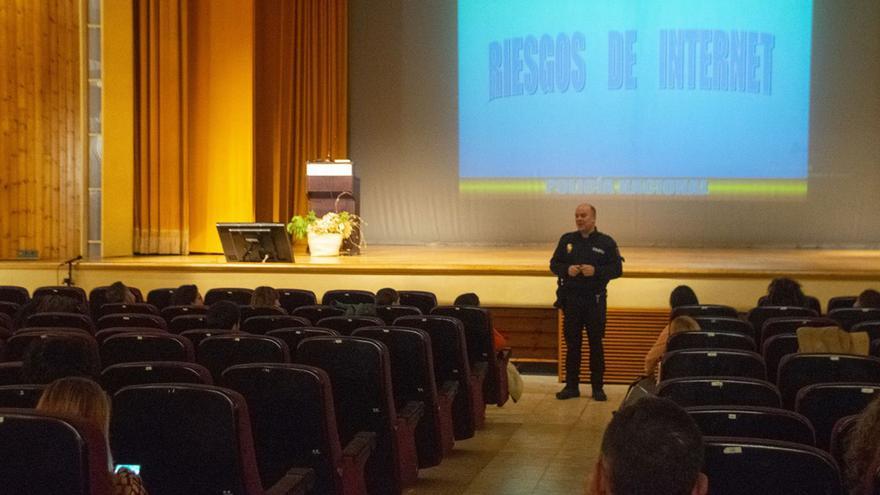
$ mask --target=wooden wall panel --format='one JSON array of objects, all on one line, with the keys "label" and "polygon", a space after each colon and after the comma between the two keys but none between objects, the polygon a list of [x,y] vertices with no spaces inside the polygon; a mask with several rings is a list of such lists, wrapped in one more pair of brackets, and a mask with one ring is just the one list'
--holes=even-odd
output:
[{"label": "wooden wall panel", "polygon": [[[618,384],[630,383],[643,373],[644,359],[663,327],[668,323],[669,309],[631,309],[609,308],[607,314],[606,331],[604,339],[605,363],[606,361],[605,383]],[[565,362],[566,348],[562,332],[563,316],[559,310],[557,330],[558,340],[559,378],[561,382],[565,374]],[[589,379],[589,344],[585,335],[582,345],[582,355],[580,371],[580,381],[585,384]]]},{"label": "wooden wall panel", "polygon": [[22,250],[35,252],[43,259],[67,258],[82,253],[83,187],[83,73],[82,48],[84,30],[80,22],[82,3],[78,0],[5,0],[0,3],[0,259],[16,258]]}]

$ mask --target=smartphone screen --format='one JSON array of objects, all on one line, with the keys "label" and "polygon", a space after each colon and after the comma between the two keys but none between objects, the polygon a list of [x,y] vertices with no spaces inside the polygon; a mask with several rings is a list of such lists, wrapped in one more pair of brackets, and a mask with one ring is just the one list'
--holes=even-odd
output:
[{"label": "smartphone screen", "polygon": [[140,473],[141,465],[129,464],[117,464],[114,468],[114,472],[117,473],[122,469],[126,469],[132,472],[137,475],[141,474]]}]

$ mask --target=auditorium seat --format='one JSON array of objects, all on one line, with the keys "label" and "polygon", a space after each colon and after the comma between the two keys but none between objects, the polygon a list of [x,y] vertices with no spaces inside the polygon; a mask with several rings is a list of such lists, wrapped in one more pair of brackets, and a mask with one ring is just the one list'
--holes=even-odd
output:
[{"label": "auditorium seat", "polygon": [[281,328],[290,328],[311,326],[311,323],[306,319],[301,317],[289,315],[264,315],[262,316],[253,316],[242,320],[241,330],[248,333],[259,334],[265,334],[270,331]]},{"label": "auditorium seat", "polygon": [[178,334],[188,339],[192,342],[195,349],[197,350],[201,341],[208,337],[216,335],[241,335],[241,332],[237,332],[229,329],[209,329],[204,328],[200,329],[193,329],[184,331]]},{"label": "auditorium seat", "polygon": [[5,302],[14,303],[22,306],[26,304],[30,301],[30,296],[28,291],[26,288],[18,286],[0,286],[0,301]]},{"label": "auditorium seat", "polygon": [[131,326],[132,327],[140,327],[155,328],[165,330],[169,329],[167,323],[161,316],[154,314],[147,314],[130,313],[126,314],[109,314],[100,318],[97,323],[97,328],[100,329]]},{"label": "auditorium seat", "polygon": [[97,331],[94,336],[99,345],[108,338],[112,336],[127,333],[147,333],[163,335],[169,334],[167,330],[145,327],[112,327]]},{"label": "auditorium seat", "polygon": [[187,314],[174,317],[168,324],[168,328],[170,332],[179,334],[188,331],[186,330],[203,329],[207,329],[207,318],[206,314]]},{"label": "auditorium seat", "polygon": [[369,494],[401,494],[404,487],[414,482],[417,476],[418,462],[414,431],[423,412],[423,404],[411,402],[399,412],[395,406],[392,389],[389,353],[384,344],[373,340],[349,336],[325,337],[310,337],[300,342],[297,351],[297,360],[301,363],[323,369],[331,379],[339,434],[343,443],[350,441],[360,431],[376,432],[376,447],[367,462],[364,471]]},{"label": "auditorium seat", "polygon": [[796,335],[797,328],[806,327],[825,327],[838,325],[836,321],[825,317],[775,317],[765,320],[760,331],[760,340],[759,344],[776,335],[787,335],[785,334]]},{"label": "auditorium seat", "polygon": [[136,303],[132,304],[126,303],[108,303],[100,306],[97,313],[97,318],[112,314],[137,314],[160,315],[158,308],[151,304],[147,303]]},{"label": "auditorium seat", "polygon": [[330,379],[322,369],[301,364],[247,364],[232,366],[223,372],[221,384],[240,393],[247,402],[251,421],[257,462],[263,485],[271,485],[283,476],[291,465],[313,468],[316,476],[313,493],[332,495],[367,495],[364,469],[376,442],[376,433],[359,431],[346,441],[343,449],[338,431]]},{"label": "auditorium seat", "polygon": [[673,308],[671,312],[670,321],[678,316],[728,318],[738,319],[739,315],[735,308],[726,305],[716,304],[701,304],[697,305],[684,305]]},{"label": "auditorium seat", "polygon": [[748,351],[697,349],[683,350],[668,352],[663,355],[660,371],[661,380],[685,377],[742,377],[758,379],[766,379],[766,371],[763,359],[758,353]]},{"label": "auditorium seat", "polygon": [[257,468],[248,409],[243,397],[235,391],[213,386],[193,384],[149,384],[125,387],[114,394],[110,431],[110,438],[115,462],[142,465],[141,476],[149,493],[168,495],[188,495],[196,493],[258,495],[268,493],[306,493],[315,478],[311,470],[290,470],[278,483],[291,484],[286,490],[277,485],[264,491]]},{"label": "auditorium seat", "polygon": [[51,312],[33,314],[25,320],[25,327],[29,328],[38,327],[57,327],[78,328],[93,334],[95,330],[95,328],[91,320],[88,316],[77,313]]},{"label": "auditorium seat", "polygon": [[14,322],[12,317],[5,313],[0,313],[0,338],[7,338],[11,336],[15,329],[14,326]]},{"label": "auditorium seat", "polygon": [[37,288],[33,293],[31,298],[36,299],[51,295],[65,296],[75,300],[87,306],[87,299],[85,291],[82,288],[73,286],[46,286]]},{"label": "auditorium seat", "polygon": [[797,336],[793,334],[782,334],[775,335],[764,342],[762,352],[767,369],[768,379],[776,383],[778,380],[778,372],[779,364],[784,357],[788,355],[797,353],[799,348]]},{"label": "auditorium seat", "polygon": [[384,325],[384,321],[378,317],[372,316],[332,316],[319,319],[314,326],[331,329],[337,332],[341,335],[351,335],[353,331],[359,328],[373,326],[379,326]]},{"label": "auditorium seat", "polygon": [[37,495],[111,495],[113,490],[108,472],[109,455],[104,434],[98,426],[78,418],[23,409],[0,409],[0,477],[3,493]]},{"label": "auditorium seat", "polygon": [[706,437],[704,471],[709,480],[709,493],[714,495],[770,494],[826,495],[840,495],[842,491],[841,476],[835,463],[829,454],[817,448],[795,443],[744,438]]},{"label": "auditorium seat", "polygon": [[250,305],[239,305],[240,315],[240,321],[243,322],[250,318],[260,316],[286,316],[287,312],[283,308],[274,306],[263,306],[257,307]]},{"label": "auditorium seat", "polygon": [[857,299],[857,296],[836,296],[830,298],[827,304],[827,309],[826,313],[829,313],[834,310],[840,308],[852,308],[855,303]]},{"label": "auditorium seat", "polygon": [[699,325],[701,330],[706,331],[734,332],[743,334],[751,338],[755,339],[755,330],[749,322],[737,318],[715,317],[694,317]]},{"label": "auditorium seat", "polygon": [[159,288],[149,291],[147,298],[147,302],[157,307],[160,311],[167,307],[172,305],[173,296],[176,288]]},{"label": "auditorium seat", "polygon": [[5,385],[14,385],[23,384],[24,382],[22,374],[22,361],[10,361],[0,363],[0,386]]},{"label": "auditorium seat", "polygon": [[253,290],[246,288],[214,288],[207,291],[204,296],[204,303],[208,306],[220,301],[230,301],[238,305],[249,305],[251,301]]},{"label": "auditorium seat", "polygon": [[430,313],[432,309],[438,305],[438,302],[436,296],[433,292],[412,290],[403,290],[398,292],[400,305],[407,306],[413,306],[419,308],[422,313],[426,315]]},{"label": "auditorium seat", "polygon": [[344,310],[336,307],[321,305],[311,305],[307,306],[301,306],[293,310],[292,315],[307,319],[309,322],[314,323],[325,317],[336,316],[341,316],[345,314]]},{"label": "auditorium seat", "polygon": [[10,317],[10,322],[22,306],[17,303],[4,301],[0,301],[0,314],[4,314]]},{"label": "auditorium seat", "polygon": [[285,309],[288,314],[292,314],[295,309],[301,306],[309,306],[317,304],[317,299],[315,293],[309,290],[286,288],[276,289],[281,307]]},{"label": "auditorium seat", "polygon": [[795,404],[795,411],[807,417],[814,426],[817,437],[817,446],[824,449],[829,450],[833,427],[838,420],[846,416],[858,414],[880,393],[880,384],[838,383],[819,383],[801,388],[797,394]]},{"label": "auditorium seat", "polygon": [[832,428],[831,439],[829,452],[836,461],[842,474],[847,472],[847,464],[845,456],[851,437],[860,415],[851,415],[839,419]]},{"label": "auditorium seat", "polygon": [[347,290],[341,289],[339,290],[329,290],[323,294],[321,302],[322,305],[332,306],[336,303],[347,304],[375,304],[375,293],[364,290]]},{"label": "auditorium seat", "polygon": [[382,342],[389,350],[395,406],[399,409],[404,408],[408,402],[414,401],[424,403],[424,414],[417,427],[415,434],[418,454],[419,468],[426,468],[439,465],[445,453],[450,452],[454,444],[454,436],[451,409],[457,384],[450,382],[449,390],[453,394],[445,393],[441,400],[435,378],[430,336],[421,329],[387,326],[361,328],[354,331],[353,336],[369,338]]},{"label": "auditorium seat", "polygon": [[453,408],[454,434],[455,440],[463,440],[473,437],[476,429],[482,427],[485,419],[485,404],[483,396],[483,386],[479,376],[471,373],[462,322],[455,318],[436,315],[425,315],[423,316],[407,316],[396,319],[393,326],[409,327],[421,329],[430,335],[436,383],[442,384],[448,381],[458,382],[458,390],[454,397]]},{"label": "auditorium seat", "polygon": [[177,316],[192,315],[206,315],[208,311],[208,307],[204,305],[179,305],[175,306],[167,306],[161,310],[161,315],[166,322],[169,323]]},{"label": "auditorium seat", "polygon": [[874,321],[880,321],[880,308],[840,308],[828,313],[828,317],[838,322],[842,328],[848,330],[858,323]]},{"label": "auditorium seat", "polygon": [[747,406],[781,408],[781,396],[776,386],[766,381],[746,378],[721,378],[695,377],[693,378],[679,378],[663,381],[658,384],[656,390],[656,395],[670,399],[683,407],[710,406]]},{"label": "auditorium seat", "polygon": [[307,327],[282,328],[268,331],[266,335],[278,338],[286,343],[290,353],[291,361],[296,362],[296,348],[301,341],[309,337],[318,336],[338,336],[339,333],[331,329],[307,326]]},{"label": "auditorium seat", "polygon": [[133,332],[114,335],[103,341],[100,345],[101,364],[105,367],[120,363],[152,361],[195,361],[194,348],[192,344],[187,338],[177,335],[166,333],[162,334],[156,333],[137,333]]},{"label": "auditorium seat", "polygon": [[42,384],[18,384],[14,385],[4,385],[0,386],[0,408],[35,408],[41,396],[46,385]]},{"label": "auditorium seat", "polygon": [[[88,300],[91,317],[96,320],[102,315],[100,310],[107,302],[106,293],[110,288],[110,286],[99,286],[101,287],[96,287],[89,292]],[[128,287],[129,292],[135,297],[135,303],[143,303],[143,297],[141,291],[135,287]]]},{"label": "auditorium seat", "polygon": [[21,360],[25,355],[30,345],[39,340],[52,339],[75,339],[80,342],[88,348],[89,352],[93,354],[94,362],[99,362],[98,346],[93,336],[84,330],[68,328],[42,328],[40,329],[25,329],[18,332],[11,337],[7,342],[6,359],[14,361]]},{"label": "auditorium seat", "polygon": [[870,340],[880,339],[880,321],[866,321],[854,325],[848,330],[851,332],[867,332]]},{"label": "auditorium seat", "polygon": [[783,405],[791,410],[795,404],[796,395],[800,389],[806,386],[820,383],[841,382],[875,383],[880,385],[880,359],[873,357],[835,354],[799,353],[786,356],[780,361],[777,384],[783,397]]},{"label": "auditorium seat", "polygon": [[388,305],[376,306],[376,315],[384,321],[386,325],[392,325],[397,318],[404,316],[414,316],[423,314],[420,309],[414,306]]},{"label": "auditorium seat", "polygon": [[748,312],[747,319],[755,330],[759,332],[762,330],[764,322],[771,318],[819,317],[818,310],[801,307],[783,306],[758,306]]},{"label": "auditorium seat", "polygon": [[492,320],[490,311],[484,308],[457,306],[439,306],[432,309],[431,314],[456,318],[462,322],[465,333],[469,361],[472,373],[481,374],[485,368],[485,376],[483,384],[483,395],[486,403],[503,406],[509,397],[507,367],[511,353],[511,348],[495,349]]},{"label": "auditorium seat", "polygon": [[812,446],[816,446],[814,429],[809,420],[802,415],[785,409],[762,407],[736,406],[701,406],[686,408],[687,413],[694,419],[704,436],[725,437],[740,437],[793,442]]},{"label": "auditorium seat", "polygon": [[263,363],[290,363],[290,355],[287,345],[280,339],[270,336],[238,333],[215,335],[203,338],[198,345],[196,354],[197,362],[205,366],[211,373],[215,382],[219,382],[222,372],[227,368],[236,364]]},{"label": "auditorium seat", "polygon": [[147,362],[130,362],[114,364],[105,368],[101,373],[100,382],[103,388],[111,395],[127,386],[147,384],[172,383],[189,383],[211,385],[213,380],[209,371],[201,365],[192,362],[170,361],[151,361]]},{"label": "auditorium seat", "polygon": [[755,343],[752,338],[740,333],[732,332],[698,331],[687,331],[672,335],[667,342],[666,352],[687,349],[727,349],[734,350],[755,351]]}]

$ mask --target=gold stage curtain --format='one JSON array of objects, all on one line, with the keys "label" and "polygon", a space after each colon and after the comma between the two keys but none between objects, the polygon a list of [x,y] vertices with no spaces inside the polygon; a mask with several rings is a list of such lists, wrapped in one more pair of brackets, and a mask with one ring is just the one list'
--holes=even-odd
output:
[{"label": "gold stage curtain", "polygon": [[146,254],[187,254],[189,241],[188,194],[187,107],[186,93],[187,65],[187,0],[140,0],[135,2],[135,41],[136,45],[135,76],[135,129],[134,252]]},{"label": "gold stage curtain", "polygon": [[305,161],[326,158],[346,158],[348,151],[347,133],[348,115],[348,0],[262,0],[256,3],[256,25],[260,27],[255,34],[254,146],[255,150],[254,171],[255,213],[258,221],[287,221],[294,214],[304,214],[307,208]]}]

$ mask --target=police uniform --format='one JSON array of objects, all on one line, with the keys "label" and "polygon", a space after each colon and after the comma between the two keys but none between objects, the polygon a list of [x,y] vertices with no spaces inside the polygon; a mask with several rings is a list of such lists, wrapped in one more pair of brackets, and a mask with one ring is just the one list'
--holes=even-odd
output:
[{"label": "police uniform", "polygon": [[[586,238],[578,231],[567,233],[562,236],[550,261],[550,269],[558,278],[557,300],[555,306],[563,310],[564,316],[563,330],[567,349],[566,364],[566,388],[578,389],[582,336],[582,329],[586,325],[589,344],[590,360],[590,381],[594,392],[602,389],[605,364],[602,340],[604,336],[606,317],[606,287],[609,280],[622,276],[622,260],[616,242],[609,236],[594,229]],[[595,269],[595,275],[588,277],[580,273],[573,277],[568,275],[569,266],[591,264]]]}]

